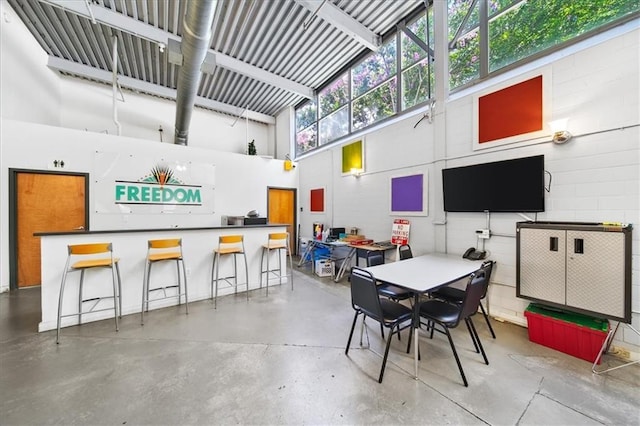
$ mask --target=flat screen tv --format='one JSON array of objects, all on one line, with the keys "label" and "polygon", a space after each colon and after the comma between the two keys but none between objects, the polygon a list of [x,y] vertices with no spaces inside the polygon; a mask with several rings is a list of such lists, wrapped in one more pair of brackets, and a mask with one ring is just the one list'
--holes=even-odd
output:
[{"label": "flat screen tv", "polygon": [[544,155],[527,157],[454,168],[442,169],[443,184],[444,210],[448,212],[541,212],[545,211],[544,196],[545,189],[544,182]]}]

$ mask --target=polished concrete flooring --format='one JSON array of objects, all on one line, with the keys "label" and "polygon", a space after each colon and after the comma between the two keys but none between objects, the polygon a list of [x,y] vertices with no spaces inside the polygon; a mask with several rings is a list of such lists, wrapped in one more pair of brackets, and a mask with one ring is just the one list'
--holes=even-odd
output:
[{"label": "polished concrete flooring", "polygon": [[[264,289],[251,292],[248,303],[243,293],[219,299],[217,311],[210,300],[192,303],[187,316],[182,306],[151,311],[142,327],[138,315],[125,316],[117,333],[112,321],[102,321],[63,329],[60,345],[55,345],[55,331],[37,333],[40,297],[38,288],[0,294],[0,425],[74,425],[293,424],[331,425],[335,424],[474,425],[638,425],[640,421],[640,366],[635,365],[597,376],[591,372],[590,363],[530,342],[525,327],[494,321],[497,339],[492,339],[480,316],[475,321],[490,361],[488,366],[474,350],[465,327],[454,329],[454,336],[470,386],[464,387],[445,337],[437,334],[432,341],[422,336],[419,380],[413,378],[413,356],[405,354],[406,331],[401,342],[394,338],[383,384],[377,382],[383,348],[377,323],[369,320],[363,348],[356,333],[348,357],[343,353],[353,317],[347,280],[337,284],[327,278],[313,278],[308,271],[295,270],[295,291],[287,285],[271,287],[267,298]],[[606,354],[604,364],[617,365],[620,361]]]}]

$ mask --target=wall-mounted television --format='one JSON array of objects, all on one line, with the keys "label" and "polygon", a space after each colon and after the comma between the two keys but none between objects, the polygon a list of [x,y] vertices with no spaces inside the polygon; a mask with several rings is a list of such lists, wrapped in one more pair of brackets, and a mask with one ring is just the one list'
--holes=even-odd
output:
[{"label": "wall-mounted television", "polygon": [[444,210],[448,212],[541,212],[545,211],[544,196],[545,191],[544,160],[544,155],[534,156],[446,169],[442,169],[444,206]]}]

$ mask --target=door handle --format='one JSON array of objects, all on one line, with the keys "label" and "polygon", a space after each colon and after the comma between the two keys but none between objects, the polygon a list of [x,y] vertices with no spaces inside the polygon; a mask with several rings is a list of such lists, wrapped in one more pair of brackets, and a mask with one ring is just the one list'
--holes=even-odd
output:
[{"label": "door handle", "polygon": [[80,226],[78,227],[72,229],[74,230],[83,230],[85,229],[84,226]]}]

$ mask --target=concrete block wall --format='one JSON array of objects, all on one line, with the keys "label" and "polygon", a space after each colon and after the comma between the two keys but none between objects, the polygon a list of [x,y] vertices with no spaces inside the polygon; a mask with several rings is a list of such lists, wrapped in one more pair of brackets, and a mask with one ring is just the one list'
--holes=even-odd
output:
[{"label": "concrete block wall", "polygon": [[[428,176],[429,211],[427,216],[405,217],[411,221],[410,243],[417,255],[443,246],[447,252],[462,254],[468,247],[478,245],[475,230],[487,227],[487,216],[483,213],[445,213],[441,211],[442,199],[441,181],[437,179],[440,167],[453,167],[544,154],[549,190],[545,197],[546,212],[525,215],[540,221],[624,222],[634,224],[632,248],[632,271],[633,326],[640,330],[640,262],[638,229],[640,222],[640,98],[639,83],[640,21],[636,20],[601,34],[529,64],[450,96],[431,125],[424,121],[414,129],[418,116],[408,117],[365,135],[365,174],[359,178],[341,176],[341,146],[328,147],[326,151],[300,159],[300,196],[303,201],[311,187],[317,187],[320,182],[332,191],[330,209],[321,217],[302,212],[300,219],[302,229],[311,229],[311,221],[328,220],[335,226],[358,226],[367,236],[377,240],[389,239],[393,217],[389,213],[389,180],[391,176],[424,173]],[[547,115],[549,119],[568,118],[568,129],[575,137],[564,145],[553,145],[550,134],[475,150],[473,142],[474,116],[474,97],[523,80],[543,72],[550,83]],[[489,227],[494,235],[483,244],[497,264],[489,296],[491,315],[522,325],[527,325],[523,312],[529,302],[515,297],[516,269],[516,223],[526,218],[514,213],[492,213],[489,217]],[[635,357],[640,356],[639,338],[625,329],[617,335],[614,344],[626,347]],[[436,135],[445,134],[445,158],[436,158]]]}]

